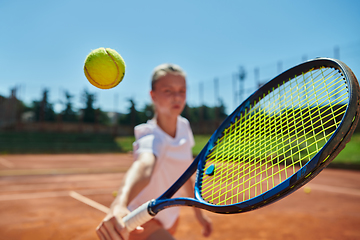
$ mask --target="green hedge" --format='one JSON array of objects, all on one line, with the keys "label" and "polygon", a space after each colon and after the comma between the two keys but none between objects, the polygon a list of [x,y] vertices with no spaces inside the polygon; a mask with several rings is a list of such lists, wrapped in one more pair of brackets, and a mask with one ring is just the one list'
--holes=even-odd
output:
[{"label": "green hedge", "polygon": [[75,133],[30,133],[8,132],[0,132],[0,153],[6,154],[7,153],[73,153],[80,152],[78,153],[91,152],[119,152],[123,149],[116,143],[114,138],[109,134],[97,134]]}]

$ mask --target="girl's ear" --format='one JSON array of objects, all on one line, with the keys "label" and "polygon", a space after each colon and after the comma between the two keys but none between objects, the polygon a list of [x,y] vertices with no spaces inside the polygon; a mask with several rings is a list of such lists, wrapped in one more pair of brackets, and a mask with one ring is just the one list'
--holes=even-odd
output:
[{"label": "girl's ear", "polygon": [[154,95],[155,95],[152,89],[150,92],[150,95],[152,99],[153,102],[155,97]]}]

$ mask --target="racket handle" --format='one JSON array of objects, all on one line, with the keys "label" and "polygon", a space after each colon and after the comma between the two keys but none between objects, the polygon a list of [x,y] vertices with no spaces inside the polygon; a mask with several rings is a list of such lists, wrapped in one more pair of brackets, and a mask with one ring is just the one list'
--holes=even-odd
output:
[{"label": "racket handle", "polygon": [[129,232],[133,231],[135,228],[147,222],[153,218],[155,216],[150,215],[148,211],[148,206],[150,202],[151,201],[148,201],[127,215],[122,219],[125,225],[125,226]]}]

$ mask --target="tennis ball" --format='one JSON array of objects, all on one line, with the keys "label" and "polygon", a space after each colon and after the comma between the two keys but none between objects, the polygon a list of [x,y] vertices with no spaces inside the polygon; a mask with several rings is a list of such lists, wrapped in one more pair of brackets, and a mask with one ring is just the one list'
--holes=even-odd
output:
[{"label": "tennis ball", "polygon": [[304,186],[304,192],[308,194],[311,192],[311,188],[306,186],[305,188]]},{"label": "tennis ball", "polygon": [[118,85],[122,80],[124,76],[126,67],[123,58],[115,50],[108,48],[99,48],[90,52],[85,61],[84,66],[84,72],[86,77],[90,83],[96,87],[103,89],[109,89],[114,87]]},{"label": "tennis ball", "polygon": [[115,190],[115,191],[112,192],[113,197],[117,197],[118,193],[119,192]]}]

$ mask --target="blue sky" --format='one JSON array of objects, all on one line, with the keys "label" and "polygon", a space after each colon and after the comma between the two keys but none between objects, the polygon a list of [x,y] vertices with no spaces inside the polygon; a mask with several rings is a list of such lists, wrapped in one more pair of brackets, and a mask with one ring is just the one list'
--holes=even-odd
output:
[{"label": "blue sky", "polygon": [[[338,0],[267,1],[263,0],[243,1],[157,1],[112,1],[108,0],[96,1],[89,0],[37,1],[0,0],[0,95],[9,96],[10,88],[18,86],[18,97],[27,103],[41,99],[42,89],[49,88],[50,102],[54,103],[57,111],[64,108],[59,102],[64,100],[63,90],[67,90],[74,95],[74,105],[81,108],[81,94],[85,89],[97,95],[96,105],[106,111],[125,111],[129,106],[127,99],[133,97],[139,108],[149,101],[150,77],[153,68],[161,63],[170,62],[180,65],[188,74],[188,103],[194,107],[203,102],[208,105],[215,104],[213,79],[218,77],[220,82],[219,93],[230,113],[235,107],[233,92],[232,75],[238,71],[239,67],[243,66],[247,73],[245,84],[247,94],[254,90],[254,68],[259,67],[261,80],[267,80],[278,74],[278,62],[282,61],[282,71],[299,63],[303,60],[320,56],[334,57],[334,49],[337,45],[340,50],[340,58],[352,68],[360,79],[360,1]],[[127,66],[125,77],[122,83],[112,90],[100,90],[88,83],[83,72],[83,64],[86,56],[90,51],[100,47],[113,48],[123,56]],[[200,82],[204,87],[204,95],[199,94]]]}]

